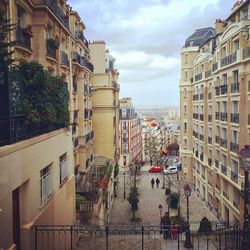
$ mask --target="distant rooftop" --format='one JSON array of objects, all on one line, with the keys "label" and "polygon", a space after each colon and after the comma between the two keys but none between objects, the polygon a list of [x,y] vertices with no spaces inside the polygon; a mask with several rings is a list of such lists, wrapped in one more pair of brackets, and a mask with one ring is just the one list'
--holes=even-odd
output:
[{"label": "distant rooftop", "polygon": [[183,47],[198,47],[202,44],[204,44],[207,40],[216,35],[214,28],[210,27],[206,27],[208,28],[197,29],[191,36],[187,38],[185,42],[185,46]]}]

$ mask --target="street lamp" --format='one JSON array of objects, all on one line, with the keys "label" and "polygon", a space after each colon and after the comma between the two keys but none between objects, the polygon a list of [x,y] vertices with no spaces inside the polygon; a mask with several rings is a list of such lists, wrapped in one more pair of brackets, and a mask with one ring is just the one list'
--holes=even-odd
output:
[{"label": "street lamp", "polygon": [[124,171],[123,175],[124,179],[124,194],[123,195],[125,200],[126,196],[125,185],[125,177],[126,173]]},{"label": "street lamp", "polygon": [[158,208],[159,208],[160,214],[160,224],[161,222],[162,214],[163,206],[160,204]]},{"label": "street lamp", "polygon": [[249,249],[250,245],[249,238],[249,224],[248,205],[249,183],[249,177],[248,179],[250,168],[250,145],[245,145],[243,149],[240,150],[238,156],[239,156],[240,164],[244,171],[245,182],[244,187],[244,218],[243,231],[243,235],[241,245],[241,249]]},{"label": "street lamp", "polygon": [[193,248],[193,246],[191,240],[191,235],[189,221],[189,198],[191,195],[191,191],[192,191],[189,185],[187,183],[184,187],[184,192],[185,196],[187,199],[187,220],[186,237],[184,247],[189,248]]}]

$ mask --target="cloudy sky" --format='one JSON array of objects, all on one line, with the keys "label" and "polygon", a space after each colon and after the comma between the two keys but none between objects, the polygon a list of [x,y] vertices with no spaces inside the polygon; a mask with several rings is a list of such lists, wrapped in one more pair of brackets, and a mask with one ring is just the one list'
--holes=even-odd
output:
[{"label": "cloudy sky", "polygon": [[121,85],[120,97],[132,97],[134,105],[179,105],[179,70],[180,61],[179,54],[186,38],[192,34],[196,29],[209,26],[214,27],[214,23],[217,18],[225,19],[230,13],[232,7],[235,0],[124,0],[69,0],[68,2],[80,15],[86,26],[86,30],[85,35],[88,40],[105,40],[108,47],[111,53],[116,59],[116,66],[120,73],[119,81]]}]

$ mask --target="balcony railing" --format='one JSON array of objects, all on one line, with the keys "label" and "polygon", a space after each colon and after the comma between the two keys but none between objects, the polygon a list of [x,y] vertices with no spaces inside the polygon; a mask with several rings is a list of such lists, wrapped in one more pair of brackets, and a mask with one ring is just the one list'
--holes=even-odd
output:
[{"label": "balcony railing", "polygon": [[63,51],[61,51],[61,65],[63,65],[69,67],[70,66],[67,53]]},{"label": "balcony railing", "polygon": [[212,72],[216,71],[218,68],[218,63],[216,62],[217,63],[213,63],[212,68]]},{"label": "balcony railing", "polygon": [[65,27],[66,28],[69,30],[69,20],[68,16],[64,14],[62,10],[58,5],[56,1],[52,0],[36,0],[37,3],[41,4],[45,4],[52,12],[61,22]]},{"label": "balcony railing", "polygon": [[87,48],[88,46],[88,42],[83,33],[83,31],[75,31],[75,38],[82,41],[85,45]]},{"label": "balcony railing", "polygon": [[193,99],[194,101],[199,100],[199,94],[195,94],[194,96],[193,94]]},{"label": "balcony railing", "polygon": [[239,113],[231,113],[231,122],[234,123],[239,123]]},{"label": "balcony railing", "polygon": [[19,26],[18,28],[17,26],[16,33],[16,44],[27,49],[31,50],[31,39],[32,35],[30,33],[26,32],[26,29]]},{"label": "balcony railing", "polygon": [[220,146],[226,148],[227,148],[227,139],[220,138]]},{"label": "balcony railing", "polygon": [[221,164],[221,172],[225,175],[227,175],[227,167]]},{"label": "balcony railing", "polygon": [[220,115],[220,120],[223,121],[227,121],[227,112],[221,112]]},{"label": "balcony railing", "polygon": [[218,145],[220,143],[220,139],[219,136],[216,135],[215,137],[215,141]]},{"label": "balcony railing", "polygon": [[206,71],[205,72],[205,78],[206,78],[210,77],[212,73],[211,69]]},{"label": "balcony railing", "polygon": [[88,61],[85,57],[82,57],[82,60],[81,65],[83,65],[84,66],[92,72],[93,72],[94,68],[93,64]]},{"label": "balcony railing", "polygon": [[231,170],[231,180],[235,182],[236,183],[238,183],[238,174]]},{"label": "balcony railing", "polygon": [[249,58],[250,56],[250,48],[248,47],[249,48],[244,48],[243,51],[243,59]]},{"label": "balcony railing", "polygon": [[202,73],[195,75],[195,81],[200,81],[202,78]]},{"label": "balcony railing", "polygon": [[200,114],[200,120],[203,121],[204,121],[204,115],[202,114]]},{"label": "balcony railing", "polygon": [[231,93],[238,93],[239,91],[239,82],[234,82],[236,83],[232,83],[231,86]]},{"label": "balcony railing", "polygon": [[221,90],[221,95],[223,95],[227,94],[227,85],[225,84],[220,86]]},{"label": "balcony railing", "polygon": [[224,67],[233,63],[237,61],[237,52],[236,52],[232,53],[232,54],[225,57],[221,59],[221,67]]},{"label": "balcony railing", "polygon": [[208,116],[208,122],[212,122],[212,115],[210,113]]},{"label": "balcony railing", "polygon": [[211,144],[212,144],[212,137],[208,136],[208,143]]},{"label": "balcony railing", "polygon": [[233,152],[238,153],[239,151],[239,145],[236,143],[230,142],[230,150]]}]

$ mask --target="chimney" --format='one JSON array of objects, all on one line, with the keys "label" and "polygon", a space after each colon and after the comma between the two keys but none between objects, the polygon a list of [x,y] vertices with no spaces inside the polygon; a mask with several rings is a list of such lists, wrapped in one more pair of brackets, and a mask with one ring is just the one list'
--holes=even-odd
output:
[{"label": "chimney", "polygon": [[224,27],[223,27],[225,22],[224,21],[220,19],[216,19],[215,26],[215,30],[216,34],[219,34],[223,32],[224,31]]}]

